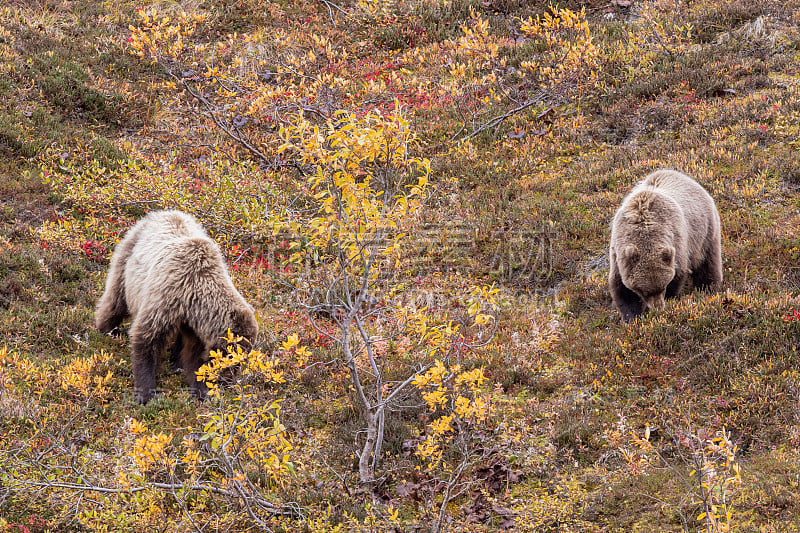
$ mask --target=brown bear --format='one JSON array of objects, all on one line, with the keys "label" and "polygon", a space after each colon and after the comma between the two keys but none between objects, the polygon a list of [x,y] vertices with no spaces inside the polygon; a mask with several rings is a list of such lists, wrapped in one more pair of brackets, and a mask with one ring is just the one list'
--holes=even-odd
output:
[{"label": "brown bear", "polygon": [[227,330],[253,343],[258,332],[254,311],[233,285],[220,249],[193,216],[175,210],[151,212],[130,229],[114,250],[104,291],[96,309],[96,327],[102,332],[111,332],[127,315],[133,319],[129,332],[136,398],[142,404],[147,403],[155,393],[158,358],[171,341],[176,342],[172,348],[173,364],[179,362],[195,394],[202,399],[206,394],[206,385],[196,379],[196,371],[208,358],[210,350],[225,349]]},{"label": "brown bear", "polygon": [[717,291],[722,284],[721,237],[720,218],[713,199],[699,184],[685,174],[672,170],[658,170],[645,177],[626,197],[614,217],[611,230],[609,286],[613,301],[625,322],[631,322],[648,309],[662,310],[666,299],[676,296],[681,290],[688,276],[691,276],[695,288]]}]

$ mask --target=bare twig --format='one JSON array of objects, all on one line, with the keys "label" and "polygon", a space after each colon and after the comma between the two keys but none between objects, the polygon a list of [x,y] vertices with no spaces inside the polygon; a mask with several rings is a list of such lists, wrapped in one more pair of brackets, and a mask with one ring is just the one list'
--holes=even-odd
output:
[{"label": "bare twig", "polygon": [[[538,92],[535,96],[524,103],[510,110],[503,114],[493,118],[487,122],[481,125],[463,138],[464,139],[469,139],[488,129],[496,128],[500,126],[504,121],[527,108],[542,102],[548,97],[549,92],[543,90]],[[451,141],[455,139],[454,136]]]},{"label": "bare twig", "polygon": [[[83,483],[74,483],[50,481],[46,482],[40,482],[22,479],[16,480],[9,487],[26,486],[48,488],[58,488],[86,492],[95,492],[107,494],[124,494],[140,492],[154,488],[164,490],[177,490],[206,491],[232,498],[240,499],[244,496],[240,493],[224,489],[211,485],[203,484],[185,485],[178,483],[163,483],[153,482],[141,486],[125,488],[112,488]],[[247,494],[246,497],[250,502],[258,504],[261,508],[266,510],[273,516],[289,516],[294,517],[298,516],[296,507],[292,505],[278,506],[262,498],[252,494]]]}]

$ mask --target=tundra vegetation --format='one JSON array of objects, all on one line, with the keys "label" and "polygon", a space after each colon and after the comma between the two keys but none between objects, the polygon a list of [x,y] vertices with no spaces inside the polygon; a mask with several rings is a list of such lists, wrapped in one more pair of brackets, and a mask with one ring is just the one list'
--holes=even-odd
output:
[{"label": "tundra vegetation", "polygon": [[[591,531],[790,531],[800,529],[800,354],[800,1],[674,0],[540,3],[515,0],[247,0],[167,1],[13,0],[0,6],[0,529],[10,531]],[[200,371],[211,391],[200,403],[163,364],[163,389],[145,407],[134,403],[127,337],[102,335],[91,326],[113,248],[127,228],[153,209],[180,209],[197,216],[221,247],[236,285],[256,310],[261,332],[251,351],[231,342]],[[693,177],[714,197],[722,219],[724,284],[718,295],[692,292],[626,326],[613,308],[607,289],[609,222],[632,184],[656,168],[675,168]]]}]

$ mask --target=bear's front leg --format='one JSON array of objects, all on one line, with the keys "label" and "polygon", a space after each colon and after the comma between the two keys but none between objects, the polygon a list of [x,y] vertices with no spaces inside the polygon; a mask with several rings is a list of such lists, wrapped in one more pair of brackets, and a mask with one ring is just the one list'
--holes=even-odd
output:
[{"label": "bear's front leg", "polygon": [[180,358],[183,350],[183,334],[179,332],[170,350],[170,368],[173,374],[181,373],[182,369]]},{"label": "bear's front leg", "polygon": [[207,352],[205,345],[189,327],[182,327],[180,335],[182,338],[182,348],[180,354],[180,361],[186,379],[198,399],[204,399],[208,390],[205,382],[198,380],[196,372],[204,363],[204,357]]},{"label": "bear's front leg", "polygon": [[158,359],[166,347],[172,332],[172,328],[157,324],[151,317],[140,315],[133,323],[130,331],[131,345],[131,353],[136,399],[138,403],[145,404],[152,398],[156,390],[156,374]]},{"label": "bear's front leg", "polygon": [[640,297],[624,285],[618,272],[614,269],[609,281],[609,287],[613,302],[617,308],[623,319],[627,323],[633,322],[638,317],[644,313],[645,307]]},{"label": "bear's front leg", "polygon": [[667,285],[665,297],[667,299],[676,297],[681,291],[685,283],[687,278],[687,274],[676,274],[675,278]]}]

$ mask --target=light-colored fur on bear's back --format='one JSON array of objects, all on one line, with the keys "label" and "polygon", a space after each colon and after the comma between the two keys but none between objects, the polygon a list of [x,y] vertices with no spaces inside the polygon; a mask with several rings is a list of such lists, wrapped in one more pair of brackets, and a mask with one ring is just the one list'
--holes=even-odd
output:
[{"label": "light-colored fur on bear's back", "polygon": [[131,316],[135,317],[146,305],[156,301],[159,308],[153,311],[170,316],[186,316],[199,337],[208,342],[225,333],[212,328],[221,321],[217,318],[231,309],[249,307],[233,285],[218,246],[205,232],[198,222],[190,215],[175,210],[152,213],[136,226],[139,235],[124,272],[127,299]]},{"label": "light-colored fur on bear's back", "polygon": [[710,226],[709,214],[713,214],[718,216],[714,201],[708,192],[694,180],[685,174],[672,170],[659,170],[648,175],[631,193],[632,195],[639,191],[652,191],[666,196],[674,200],[681,209],[688,225],[691,227],[700,229],[703,234]]},{"label": "light-colored fur on bear's back", "polygon": [[696,266],[694,261],[703,259],[703,252],[713,239],[719,239],[720,221],[713,199],[704,188],[685,174],[672,170],[658,170],[645,177],[625,198],[615,217],[614,226],[618,233],[617,237],[629,242],[625,226],[635,225],[638,232],[647,231],[642,227],[651,226],[654,234],[663,235],[666,228],[679,240],[687,239],[684,251],[677,261],[689,268]]},{"label": "light-colored fur on bear's back", "polygon": [[[186,240],[191,238],[204,239],[213,242],[196,219],[190,215],[177,211],[157,211],[149,214],[136,224],[127,238],[135,239],[135,245],[125,265],[123,273],[126,292],[126,298],[131,316],[135,317],[146,302],[155,301],[162,302],[166,292],[175,292],[179,287],[175,285],[176,252]],[[157,299],[152,299],[151,294],[159,294]]]}]

